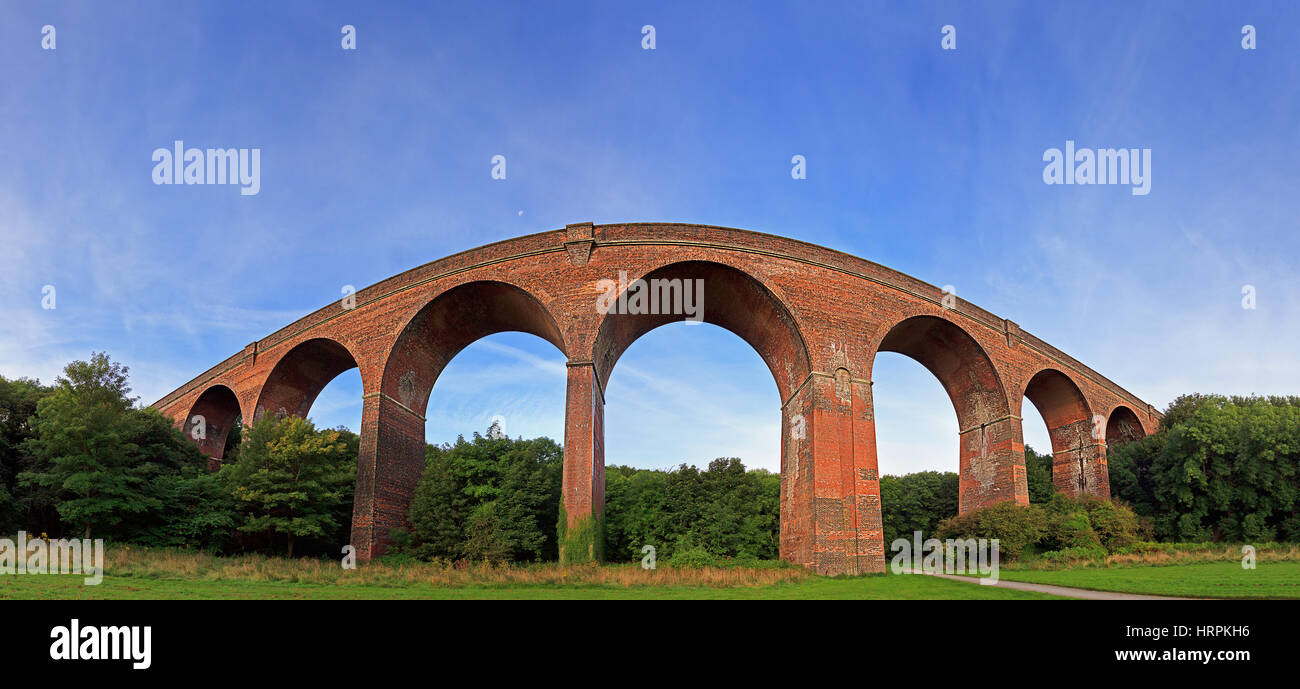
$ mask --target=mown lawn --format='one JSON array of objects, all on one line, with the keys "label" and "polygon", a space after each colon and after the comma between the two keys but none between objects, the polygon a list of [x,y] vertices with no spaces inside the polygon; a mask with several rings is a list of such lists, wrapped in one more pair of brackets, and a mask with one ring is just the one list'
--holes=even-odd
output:
[{"label": "mown lawn", "polygon": [[1100,590],[1184,597],[1221,598],[1300,598],[1300,561],[1259,562],[1254,570],[1243,569],[1239,560],[1178,565],[1086,567],[1056,571],[1002,569],[1000,579]]},{"label": "mown lawn", "polygon": [[436,586],[420,583],[387,586],[340,582],[326,584],[238,580],[207,580],[105,576],[99,586],[84,586],[80,577],[68,575],[0,576],[0,599],[647,599],[1048,599],[1052,596],[967,584],[918,575],[884,575],[842,578],[809,577],[796,581],[763,586],[714,587],[692,586],[482,585]]}]

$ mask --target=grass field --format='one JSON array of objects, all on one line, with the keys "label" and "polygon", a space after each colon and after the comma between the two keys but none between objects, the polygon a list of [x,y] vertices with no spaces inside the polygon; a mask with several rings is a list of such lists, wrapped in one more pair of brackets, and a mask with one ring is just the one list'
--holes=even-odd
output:
[{"label": "grass field", "polygon": [[883,575],[837,578],[816,577],[801,568],[775,563],[752,566],[641,569],[638,565],[590,565],[563,567],[557,564],[452,567],[420,563],[399,564],[367,563],[354,570],[344,570],[337,562],[308,559],[291,560],[254,555],[220,557],[169,550],[110,548],[101,585],[84,586],[82,577],[71,575],[0,575],[0,599],[594,599],[1043,599],[1051,596],[967,584],[920,576]]},{"label": "grass field", "polygon": [[1254,570],[1243,569],[1239,561],[1147,566],[1084,567],[1055,571],[1002,571],[999,576],[1004,580],[1048,584],[1098,590],[1184,597],[1229,598],[1300,598],[1300,562],[1260,562]]},{"label": "grass field", "polygon": [[[813,575],[801,568],[772,562],[749,566],[641,569],[637,564],[562,566],[555,563],[507,566],[366,563],[354,570],[345,570],[334,560],[286,559],[254,555],[216,557],[192,552],[141,548],[109,548],[102,585],[86,587],[80,575],[0,575],[0,599],[1047,599],[1053,596],[915,575],[882,575],[830,578]],[[1255,570],[1243,570],[1232,548],[1125,556],[1100,567],[1094,563],[1051,569],[1028,566],[1001,569],[1000,579],[1099,590],[1184,597],[1223,598],[1300,598],[1300,562],[1293,549],[1265,551]]]},{"label": "grass field", "polygon": [[327,584],[225,580],[148,579],[106,576],[100,586],[83,586],[79,577],[57,576],[0,577],[0,599],[478,599],[614,599],[618,600],[759,599],[1047,599],[1051,596],[952,582],[923,576],[885,575],[834,579],[818,577],[771,585],[722,587],[674,585],[490,585],[435,586],[427,584],[388,586],[343,583]]}]

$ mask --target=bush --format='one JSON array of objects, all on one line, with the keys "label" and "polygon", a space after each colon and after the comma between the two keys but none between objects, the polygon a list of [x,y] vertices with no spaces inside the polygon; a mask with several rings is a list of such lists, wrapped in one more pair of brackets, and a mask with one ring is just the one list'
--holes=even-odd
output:
[{"label": "bush", "polygon": [[392,566],[396,566],[420,562],[412,554],[404,552],[387,553],[376,560],[385,565]]},{"label": "bush", "polygon": [[1043,505],[1023,506],[1011,501],[1004,502],[941,521],[935,532],[936,538],[998,538],[1001,555],[1008,561],[1014,560],[1032,546],[1041,551],[1066,552],[1070,555],[1054,555],[1053,558],[1079,558],[1081,553],[1112,553],[1131,548],[1141,540],[1138,518],[1126,505],[1092,497],[1072,498],[1056,493]]},{"label": "bush", "polygon": [[1114,552],[1132,545],[1142,538],[1143,533],[1137,516],[1131,508],[1120,503],[1089,498],[1085,503],[1088,519],[1099,537],[1102,545],[1109,552]]},{"label": "bush", "polygon": [[1010,500],[985,508],[940,521],[934,535],[941,540],[951,538],[977,538],[998,539],[1001,556],[1008,560],[1015,560],[1026,548],[1039,542],[1045,535],[1048,521],[1046,511],[1037,505],[1023,506]]},{"label": "bush", "polygon": [[1081,547],[1074,547],[1042,553],[1039,557],[1041,562],[1053,565],[1070,565],[1085,562],[1104,562],[1107,556],[1107,551],[1100,546],[1085,546]]},{"label": "bush", "polygon": [[1053,514],[1049,517],[1047,531],[1040,545],[1050,551],[1078,548],[1102,549],[1102,542],[1090,523],[1087,512],[1082,511],[1063,514]]},{"label": "bush", "polygon": [[715,557],[702,547],[696,546],[690,546],[679,549],[675,549],[668,562],[671,566],[693,568],[717,566],[717,561]]}]

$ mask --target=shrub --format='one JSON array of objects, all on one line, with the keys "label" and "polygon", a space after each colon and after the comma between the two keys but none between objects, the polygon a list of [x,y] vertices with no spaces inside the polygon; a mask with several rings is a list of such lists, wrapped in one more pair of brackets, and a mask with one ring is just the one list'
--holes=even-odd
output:
[{"label": "shrub", "polygon": [[1050,565],[1071,565],[1086,562],[1104,562],[1107,556],[1107,551],[1100,546],[1078,546],[1040,553],[1040,562]]},{"label": "shrub", "polygon": [[1089,499],[1085,504],[1089,521],[1099,537],[1102,545],[1107,551],[1112,552],[1128,547],[1140,540],[1142,533],[1137,516],[1131,508],[1120,503],[1095,499]]},{"label": "shrub", "polygon": [[1028,547],[1039,542],[1043,538],[1047,528],[1047,515],[1043,508],[1035,505],[1023,506],[1011,501],[1005,501],[989,507],[946,519],[940,522],[934,534],[938,539],[959,538],[977,538],[998,539],[1001,556],[1008,560],[1014,560]]},{"label": "shrub", "polygon": [[1001,556],[1009,561],[1014,560],[1031,547],[1048,551],[1068,551],[1072,555],[1052,557],[1076,557],[1079,553],[1114,552],[1131,548],[1141,540],[1138,517],[1126,505],[1092,497],[1072,498],[1055,493],[1047,503],[1024,506],[1008,501],[943,520],[936,529],[934,536],[941,539],[954,538],[998,538]]},{"label": "shrub", "polygon": [[1073,498],[1056,493],[1044,507],[1051,515],[1047,537],[1042,544],[1048,550],[1101,545],[1110,553],[1142,540],[1143,531],[1137,516],[1131,508],[1124,504],[1089,496],[1080,498]]},{"label": "shrub", "polygon": [[379,563],[390,566],[396,566],[419,562],[412,554],[405,552],[396,552],[386,554],[377,559]]},{"label": "shrub", "polygon": [[690,546],[679,549],[675,549],[668,561],[671,566],[692,568],[716,566],[717,562],[715,557],[702,547],[696,546]]},{"label": "shrub", "polygon": [[1079,548],[1102,549],[1101,540],[1089,521],[1088,515],[1084,510],[1065,514],[1054,513],[1049,517],[1047,530],[1041,544],[1046,549],[1050,551]]}]

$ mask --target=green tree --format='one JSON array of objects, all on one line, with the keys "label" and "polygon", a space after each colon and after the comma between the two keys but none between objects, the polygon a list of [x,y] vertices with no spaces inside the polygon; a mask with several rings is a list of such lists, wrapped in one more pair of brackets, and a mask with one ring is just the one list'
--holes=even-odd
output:
[{"label": "green tree", "polygon": [[55,531],[58,516],[54,509],[54,496],[52,490],[19,485],[19,474],[32,469],[35,461],[25,443],[35,435],[30,421],[36,412],[38,402],[53,391],[47,386],[42,386],[38,381],[22,378],[9,380],[0,375],[0,535],[24,529],[38,533]]},{"label": "green tree", "polygon": [[562,449],[548,437],[529,440],[507,438],[493,425],[484,436],[475,432],[472,442],[460,437],[454,445],[426,447],[426,468],[412,500],[409,516],[416,556],[423,558],[459,558],[522,561],[558,558],[558,547],[555,526],[558,521],[562,473]]},{"label": "green tree", "polygon": [[[197,501],[203,494],[198,487],[208,484],[207,459],[194,443],[173,425],[172,421],[154,409],[132,409],[127,412],[124,431],[132,449],[129,464],[140,479],[139,493],[152,509],[125,515],[116,529],[119,538],[157,546],[187,546],[193,544],[205,547],[214,540],[215,534],[196,534],[191,530],[173,528],[180,522],[195,518],[194,512],[219,511],[229,507],[229,502],[224,500],[216,504]],[[188,501],[184,496],[197,491]]]},{"label": "green tree", "polygon": [[347,449],[338,431],[318,432],[310,421],[297,417],[287,417],[280,421],[266,414],[246,430],[247,436],[235,463],[221,468],[240,509],[239,531],[251,533],[265,533],[273,547],[277,535],[285,536],[288,556],[293,557],[295,539],[305,537],[321,538],[339,527],[337,509],[344,499],[345,487],[351,481],[345,460]]},{"label": "green tree", "polygon": [[465,526],[465,539],[459,546],[462,555],[468,559],[501,562],[508,560],[514,547],[507,532],[505,520],[499,515],[496,501],[489,501],[477,505],[469,516]]},{"label": "green tree", "polygon": [[105,353],[95,353],[89,361],[74,361],[65,368],[63,376],[57,379],[54,393],[39,401],[32,422],[33,436],[24,441],[23,446],[35,458],[32,467],[21,475],[20,482],[27,486],[50,490],[57,503],[57,511],[64,521],[81,529],[85,538],[89,538],[93,527],[112,531],[129,516],[159,509],[161,505],[143,490],[156,466],[137,463],[138,453],[132,416],[133,399],[128,397],[127,367],[112,362]]},{"label": "green tree", "polygon": [[895,540],[901,538],[911,540],[914,531],[921,531],[924,538],[929,538],[941,521],[957,514],[958,490],[958,474],[951,472],[925,471],[900,476],[888,475],[882,476],[880,480],[882,523],[886,553]]},{"label": "green tree", "polygon": [[460,544],[464,541],[464,524],[472,507],[463,485],[452,470],[452,460],[449,447],[426,445],[426,468],[413,496],[408,519],[411,525],[414,538],[418,543],[416,555],[424,559],[444,558],[448,559],[458,557]]},{"label": "green tree", "polygon": [[1107,448],[1106,453],[1109,479],[1112,497],[1121,500],[1130,505],[1137,514],[1147,517],[1153,516],[1157,508],[1154,483],[1155,477],[1152,471],[1156,457],[1160,455],[1164,444],[1165,433],[1157,433],[1141,439]]},{"label": "green tree", "polygon": [[1197,395],[1180,397],[1170,408],[1157,435],[1164,436],[1142,447],[1146,450],[1159,449],[1151,462],[1150,474],[1155,504],[1155,527],[1161,537],[1182,540],[1224,540],[1254,542],[1282,539],[1300,539],[1300,522],[1297,518],[1300,496],[1300,397],[1231,397]]},{"label": "green tree", "polygon": [[1039,454],[1031,447],[1026,444],[1025,451],[1026,479],[1030,504],[1034,504],[1047,502],[1055,492],[1052,475],[1053,467],[1053,454]]},{"label": "green tree", "polygon": [[682,562],[723,557],[766,559],[775,559],[779,553],[780,476],[763,470],[746,470],[738,458],[718,458],[704,471],[684,464],[672,471],[642,470],[619,466],[606,467],[605,554],[612,561],[632,561],[642,557],[641,548],[646,545],[655,546],[660,557],[672,559],[680,552]]}]

